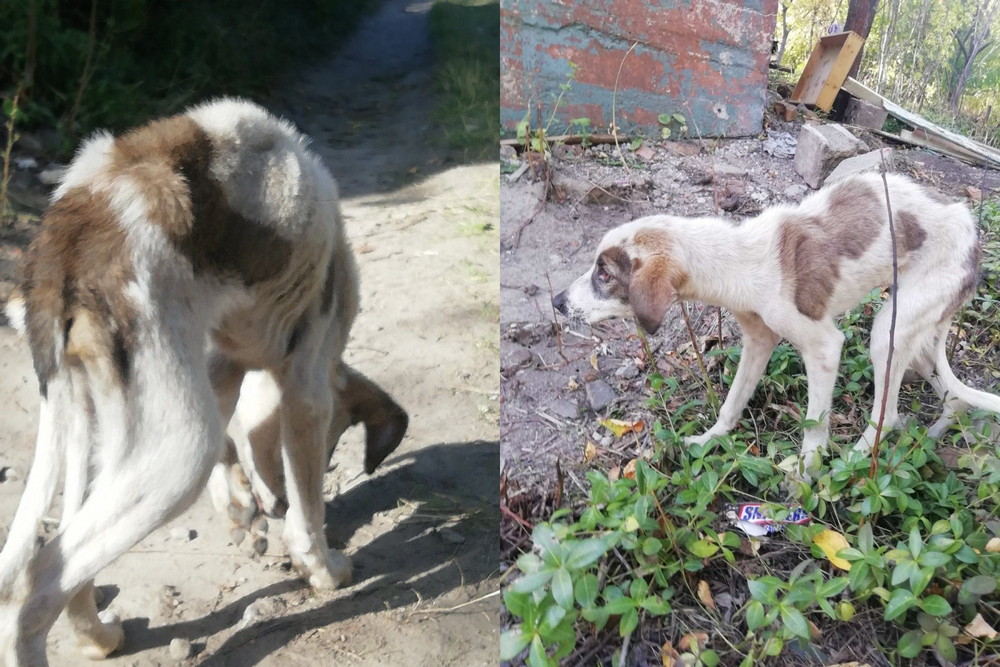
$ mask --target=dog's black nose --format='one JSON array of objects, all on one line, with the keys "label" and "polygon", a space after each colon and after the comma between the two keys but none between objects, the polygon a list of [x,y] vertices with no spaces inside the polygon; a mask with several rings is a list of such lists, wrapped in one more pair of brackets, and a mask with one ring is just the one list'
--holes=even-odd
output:
[{"label": "dog's black nose", "polygon": [[554,296],[552,300],[552,304],[554,308],[562,314],[567,316],[566,307],[566,303],[567,299],[566,295],[566,291],[562,291]]}]

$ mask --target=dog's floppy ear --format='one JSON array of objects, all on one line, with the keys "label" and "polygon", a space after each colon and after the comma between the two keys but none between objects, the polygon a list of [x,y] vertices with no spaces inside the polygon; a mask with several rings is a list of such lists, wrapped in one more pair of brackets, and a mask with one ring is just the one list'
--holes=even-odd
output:
[{"label": "dog's floppy ear", "polygon": [[634,259],[629,284],[629,302],[636,319],[646,332],[652,334],[658,330],[669,306],[677,300],[676,288],[672,281],[673,277],[669,261],[665,256],[655,256],[646,260]]}]

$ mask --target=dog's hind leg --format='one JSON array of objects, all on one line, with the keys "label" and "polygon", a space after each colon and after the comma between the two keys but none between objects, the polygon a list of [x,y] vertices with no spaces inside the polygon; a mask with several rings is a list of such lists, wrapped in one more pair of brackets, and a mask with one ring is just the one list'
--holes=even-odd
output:
[{"label": "dog's hind leg", "polygon": [[[32,562],[30,587],[18,615],[19,637],[14,656],[29,656],[9,663],[8,667],[45,664],[44,649],[45,637],[57,617],[76,592],[111,562],[189,505],[204,486],[222,442],[221,424],[203,359],[189,359],[162,346],[150,345],[135,356],[136,380],[125,390],[117,386],[91,387],[98,429],[95,441],[100,442],[99,471],[88,496],[57,537],[43,547]],[[195,336],[179,348],[198,351],[199,340]]]},{"label": "dog's hind leg", "polygon": [[[60,526],[64,528],[83,504],[88,486],[91,449],[91,440],[88,398],[85,388],[85,375],[81,372],[73,371],[73,411],[67,418],[66,469],[63,498],[63,510]],[[79,589],[67,605],[67,617],[77,637],[79,645],[84,656],[91,659],[102,659],[120,647],[124,637],[122,626],[118,617],[112,613],[98,614],[93,580],[89,580]]]},{"label": "dog's hind leg", "polygon": [[943,410],[941,415],[938,419],[928,430],[927,435],[935,440],[943,436],[956,420],[956,415],[963,413],[969,409],[969,404],[954,395],[950,394],[946,386],[937,372],[935,359],[937,346],[947,339],[949,322],[939,329],[934,338],[932,347],[922,350],[917,359],[912,363],[912,367],[930,384],[943,403]]},{"label": "dog's hind leg", "polygon": [[867,427],[855,446],[858,451],[869,452],[874,444],[878,421],[884,396],[886,406],[882,428],[882,437],[899,426],[898,396],[904,373],[912,364],[920,373],[925,350],[933,349],[933,342],[938,330],[936,321],[939,311],[939,305],[927,299],[926,294],[936,294],[932,287],[912,274],[900,275],[897,297],[897,308],[892,361],[888,382],[886,382],[886,366],[889,349],[889,336],[892,313],[892,302],[884,303],[872,326],[870,341],[875,387],[874,400]]},{"label": "dog's hind leg", "polygon": [[780,340],[780,336],[770,329],[756,313],[734,313],[743,333],[743,349],[733,384],[720,411],[717,423],[702,435],[686,438],[689,443],[703,444],[713,437],[726,434],[738,423],[741,415],[766,369],[772,353]]}]

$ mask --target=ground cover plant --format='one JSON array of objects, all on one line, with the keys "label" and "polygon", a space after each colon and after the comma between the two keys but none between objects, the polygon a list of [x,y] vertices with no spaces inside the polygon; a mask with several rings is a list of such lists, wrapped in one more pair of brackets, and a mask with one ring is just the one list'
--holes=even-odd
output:
[{"label": "ground cover plant", "polygon": [[[868,662],[872,665],[989,664],[1000,652],[995,630],[1000,626],[1000,447],[998,415],[970,412],[938,443],[926,438],[926,428],[940,410],[936,397],[921,383],[908,383],[900,402],[915,419],[884,440],[872,475],[870,458],[850,450],[869,418],[873,373],[866,345],[872,318],[887,294],[876,290],[841,322],[846,336],[832,423],[833,442],[820,474],[811,485],[785,481],[800,442],[806,378],[795,350],[779,345],[739,429],[704,446],[686,446],[681,438],[706,429],[714,417],[703,379],[677,380],[647,365],[647,408],[657,419],[639,426],[621,412],[619,422],[604,422],[637,445],[626,457],[592,457],[584,483],[561,484],[532,521],[519,517],[514,529],[524,533],[505,581],[504,600],[511,626],[501,637],[502,659],[534,666],[558,664],[746,665]],[[981,386],[995,385],[1000,264],[1000,208],[991,200],[983,209],[983,271],[978,293],[962,314],[953,334],[962,349],[955,361]],[[744,503],[762,504],[772,519],[781,520],[800,507],[812,521],[754,538],[733,525],[728,514]],[[704,360],[712,377],[730,383],[739,357],[738,345],[706,352]]]}]

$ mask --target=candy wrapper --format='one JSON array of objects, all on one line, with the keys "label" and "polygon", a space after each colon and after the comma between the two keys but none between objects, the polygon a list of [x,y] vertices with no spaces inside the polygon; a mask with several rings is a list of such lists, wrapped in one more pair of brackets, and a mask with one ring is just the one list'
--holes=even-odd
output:
[{"label": "candy wrapper", "polygon": [[782,530],[785,524],[794,524],[799,525],[809,523],[811,519],[810,515],[800,506],[785,506],[789,513],[785,519],[778,521],[769,516],[768,505],[757,503],[746,503],[735,507],[726,514],[731,522],[752,537],[759,537]]}]

